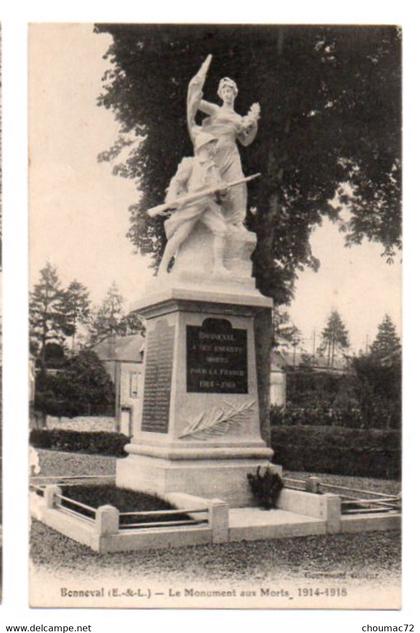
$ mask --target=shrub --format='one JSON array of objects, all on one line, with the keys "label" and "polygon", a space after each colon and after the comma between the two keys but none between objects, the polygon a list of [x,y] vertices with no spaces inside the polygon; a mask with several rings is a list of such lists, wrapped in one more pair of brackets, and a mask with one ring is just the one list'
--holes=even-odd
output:
[{"label": "shrub", "polygon": [[124,446],[129,442],[129,438],[123,434],[106,432],[84,432],[69,430],[52,429],[48,430],[33,429],[30,434],[30,444],[35,448],[40,448],[64,451],[92,454],[109,455],[117,457],[126,457]]},{"label": "shrub", "polygon": [[364,421],[360,407],[349,401],[345,406],[334,406],[319,401],[310,406],[300,406],[289,402],[285,408],[273,407],[272,406],[270,416],[272,426],[277,426],[282,425],[291,426],[295,425],[302,426],[310,425],[321,426],[336,426],[354,428],[364,428]]},{"label": "shrub", "polygon": [[398,431],[373,429],[354,429],[342,427],[318,426],[305,426],[301,425],[287,426],[275,426],[272,430],[272,447],[274,451],[273,461],[289,470],[326,473],[353,476],[398,479],[401,474],[401,435]]},{"label": "shrub", "polygon": [[357,428],[399,429],[401,425],[401,362],[397,359],[386,365],[371,354],[354,357],[351,362],[351,371],[341,374],[334,374],[330,372],[316,372],[309,368],[289,369],[287,373],[287,406],[281,411],[272,411],[272,424],[301,425],[334,425]]},{"label": "shrub", "polygon": [[248,481],[254,496],[258,503],[258,505],[265,509],[271,509],[276,507],[277,500],[280,492],[283,487],[283,483],[280,476],[268,467],[262,475],[260,465],[255,474],[250,473],[247,475]]},{"label": "shrub", "polygon": [[115,403],[115,391],[114,386],[103,364],[95,353],[90,350],[83,350],[78,355],[66,360],[60,371],[55,374],[41,372],[37,375],[34,407],[36,411],[49,415],[60,417],[74,417],[78,415],[90,414],[92,410],[107,410]]}]

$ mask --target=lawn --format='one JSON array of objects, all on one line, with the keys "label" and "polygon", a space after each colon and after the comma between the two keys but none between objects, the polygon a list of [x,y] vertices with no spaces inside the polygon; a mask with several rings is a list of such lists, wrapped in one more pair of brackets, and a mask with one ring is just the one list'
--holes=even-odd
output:
[{"label": "lawn", "polygon": [[[272,540],[205,545],[175,549],[120,553],[101,555],[59,534],[37,521],[33,521],[32,527],[31,550],[32,560],[36,568],[62,574],[87,574],[91,577],[101,578],[107,574],[120,574],[127,577],[160,578],[166,582],[179,581],[200,577],[212,582],[257,580],[280,582],[285,579],[299,579],[312,572],[350,575],[355,582],[369,579],[378,586],[388,582],[396,583],[400,573],[401,542],[399,532],[371,532],[355,534],[341,534],[291,538]],[[115,458],[64,453],[42,450],[40,454],[41,475],[62,475],[113,474],[115,470]],[[326,475],[321,475],[323,481],[347,485],[394,494],[400,490],[398,482]],[[306,473],[286,473],[294,478],[305,478]]]}]

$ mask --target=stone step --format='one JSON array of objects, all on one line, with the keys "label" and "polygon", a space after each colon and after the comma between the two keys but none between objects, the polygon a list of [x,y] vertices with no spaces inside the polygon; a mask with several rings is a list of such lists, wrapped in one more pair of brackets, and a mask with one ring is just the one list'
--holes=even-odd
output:
[{"label": "stone step", "polygon": [[252,540],[256,540],[274,538],[303,536],[325,534],[326,532],[326,523],[322,520],[282,510],[264,510],[257,508],[234,508],[229,510],[229,541]]}]

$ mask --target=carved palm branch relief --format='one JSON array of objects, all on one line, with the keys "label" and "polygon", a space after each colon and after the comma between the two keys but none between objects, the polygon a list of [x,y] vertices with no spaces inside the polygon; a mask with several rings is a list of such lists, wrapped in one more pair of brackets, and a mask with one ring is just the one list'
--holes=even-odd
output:
[{"label": "carved palm branch relief", "polygon": [[232,426],[249,420],[249,413],[254,410],[255,400],[251,400],[238,405],[235,405],[227,401],[223,401],[223,406],[217,406],[202,412],[186,425],[183,431],[179,436],[179,439],[184,438],[205,439],[219,435],[223,435],[229,431]]}]

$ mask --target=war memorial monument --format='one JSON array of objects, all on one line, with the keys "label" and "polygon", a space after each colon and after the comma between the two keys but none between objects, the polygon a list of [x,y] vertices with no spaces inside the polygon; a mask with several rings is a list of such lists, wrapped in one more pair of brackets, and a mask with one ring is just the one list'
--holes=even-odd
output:
[{"label": "war memorial monument", "polygon": [[[210,55],[198,73],[190,82],[186,114],[195,157],[183,158],[168,188],[165,204],[149,213],[171,213],[164,223],[168,240],[158,275],[146,294],[134,307],[147,320],[147,339],[140,419],[135,422],[134,436],[127,448],[129,458],[119,461],[117,468],[117,485],[155,493],[182,492],[207,497],[219,497],[234,507],[250,505],[250,493],[246,475],[258,466],[267,466],[272,453],[261,438],[257,387],[254,320],[257,310],[271,310],[272,300],[259,294],[252,276],[251,256],[256,244],[256,236],[244,227],[247,193],[237,142],[248,145],[257,133],[259,106],[255,103],[247,116],[242,117],[233,110],[237,87],[231,79],[220,80],[219,93],[224,105],[218,106],[203,100],[202,91],[207,68],[211,60]],[[195,123],[197,109],[208,115],[201,126]],[[173,256],[176,260],[168,272]]]}]

